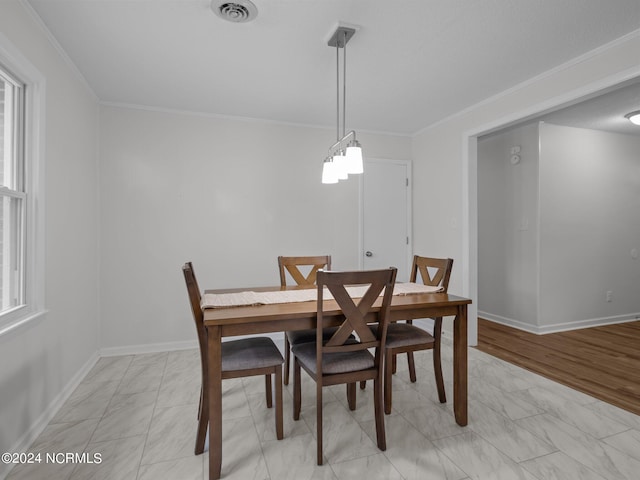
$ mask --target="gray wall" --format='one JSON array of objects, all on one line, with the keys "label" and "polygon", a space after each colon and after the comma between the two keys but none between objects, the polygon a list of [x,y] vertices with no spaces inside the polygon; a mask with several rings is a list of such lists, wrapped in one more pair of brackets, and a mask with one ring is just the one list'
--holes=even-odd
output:
[{"label": "gray wall", "polygon": [[[541,331],[545,331],[634,319],[640,315],[640,259],[631,257],[632,249],[640,250],[640,137],[599,131],[542,124],[540,128],[540,209],[541,213],[540,234],[540,305],[539,324]],[[606,302],[606,291],[612,291],[612,302]]]},{"label": "gray wall", "polygon": [[[513,129],[481,139],[478,144],[478,228],[479,316],[537,333],[541,333],[630,320],[640,315],[640,219],[640,137],[540,123]],[[522,145],[521,162],[514,166],[509,163],[510,150],[513,145]],[[607,292],[611,292],[611,301],[607,301]]]},{"label": "gray wall", "polygon": [[[536,328],[538,315],[538,173],[539,169],[538,148],[538,125],[536,123],[483,138],[478,140],[478,308],[480,316],[529,329]],[[520,147],[520,162],[513,165],[510,160],[512,147]]]}]

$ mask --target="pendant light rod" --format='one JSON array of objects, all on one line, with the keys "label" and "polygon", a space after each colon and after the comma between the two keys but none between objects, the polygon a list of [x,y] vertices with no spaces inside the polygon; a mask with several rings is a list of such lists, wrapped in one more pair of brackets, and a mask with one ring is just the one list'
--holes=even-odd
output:
[{"label": "pendant light rod", "polygon": [[340,79],[339,56],[339,42],[336,42],[336,140],[339,140],[340,136],[340,105],[339,88]]},{"label": "pendant light rod", "polygon": [[340,77],[339,54],[339,49],[343,47],[343,93],[342,126],[342,137],[344,137],[346,132],[346,49],[346,45],[356,32],[355,28],[344,26],[338,26],[333,34],[330,38],[327,43],[328,46],[336,47],[336,70],[337,92],[337,134],[336,139],[340,140],[340,108],[339,87]]},{"label": "pendant light rod", "polygon": [[347,50],[346,46],[347,40],[346,41],[347,33],[343,31],[343,108],[342,131],[342,136],[345,137],[346,123],[346,54]]},{"label": "pendant light rod", "polygon": [[343,82],[342,103],[342,138],[346,133],[346,45],[350,39],[355,33],[355,28],[339,26],[328,42],[328,46],[335,46],[336,50],[336,130],[336,140],[341,139],[340,132],[340,66],[339,49],[343,48],[343,59],[342,78]]}]

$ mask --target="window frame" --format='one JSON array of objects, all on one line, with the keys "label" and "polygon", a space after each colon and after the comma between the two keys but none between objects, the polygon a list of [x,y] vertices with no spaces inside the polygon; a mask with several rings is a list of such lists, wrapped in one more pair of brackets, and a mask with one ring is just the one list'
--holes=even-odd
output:
[{"label": "window frame", "polygon": [[[16,79],[23,86],[22,101],[23,116],[20,120],[22,124],[22,139],[20,145],[23,161],[19,162],[22,170],[18,175],[22,181],[21,187],[13,190],[23,192],[22,241],[19,243],[24,250],[20,281],[23,291],[21,304],[0,313],[0,336],[15,330],[46,314],[45,303],[45,226],[44,195],[45,95],[45,80],[43,76],[1,32],[0,34],[0,64],[12,79]],[[5,190],[2,196],[11,195],[12,190]]]},{"label": "window frame", "polygon": [[[26,238],[25,229],[27,194],[24,187],[25,183],[24,140],[24,126],[25,108],[24,99],[25,85],[18,79],[0,62],[0,79],[5,84],[4,95],[4,105],[9,105],[10,116],[9,120],[10,130],[5,129],[4,143],[9,142],[9,156],[3,159],[4,167],[4,178],[0,190],[0,196],[3,219],[10,228],[2,231],[3,261],[1,276],[7,276],[8,283],[2,285],[2,305],[5,305],[5,297],[13,299],[18,303],[0,311],[0,316],[9,315],[12,311],[22,308],[26,301],[25,277],[24,272],[26,250],[24,243]],[[5,198],[11,203],[7,206],[4,202]],[[3,118],[6,126],[7,118]]]}]

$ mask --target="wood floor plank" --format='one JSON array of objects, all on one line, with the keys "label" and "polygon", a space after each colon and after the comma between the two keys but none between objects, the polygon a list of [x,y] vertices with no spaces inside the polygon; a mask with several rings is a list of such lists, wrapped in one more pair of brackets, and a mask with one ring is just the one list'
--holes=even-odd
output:
[{"label": "wood floor plank", "polygon": [[478,318],[478,349],[482,351],[566,385],[636,414],[640,415],[640,321],[543,335],[537,335]]}]

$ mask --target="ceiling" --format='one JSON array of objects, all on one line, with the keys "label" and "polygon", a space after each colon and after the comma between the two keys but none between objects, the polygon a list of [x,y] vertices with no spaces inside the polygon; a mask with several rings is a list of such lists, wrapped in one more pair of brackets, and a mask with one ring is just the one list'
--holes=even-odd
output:
[{"label": "ceiling", "polygon": [[628,134],[640,136],[640,127],[631,123],[625,116],[629,112],[640,110],[640,77],[624,83],[608,91],[565,108],[541,116],[535,119],[554,124]]},{"label": "ceiling", "polygon": [[215,16],[207,0],[27,0],[31,6],[102,102],[242,117],[335,128],[336,109],[336,50],[326,45],[338,22],[358,26],[358,30],[347,46],[347,129],[410,135],[453,114],[635,30],[640,27],[640,2],[636,0],[305,0],[253,0],[259,13],[250,23],[232,23]]},{"label": "ceiling", "polygon": [[489,136],[527,124],[541,121],[552,124],[640,136],[640,127],[631,123],[625,116],[630,112],[640,110],[640,76],[582,99],[570,105],[562,106],[551,111],[525,118],[504,127],[500,127],[486,135]]}]

